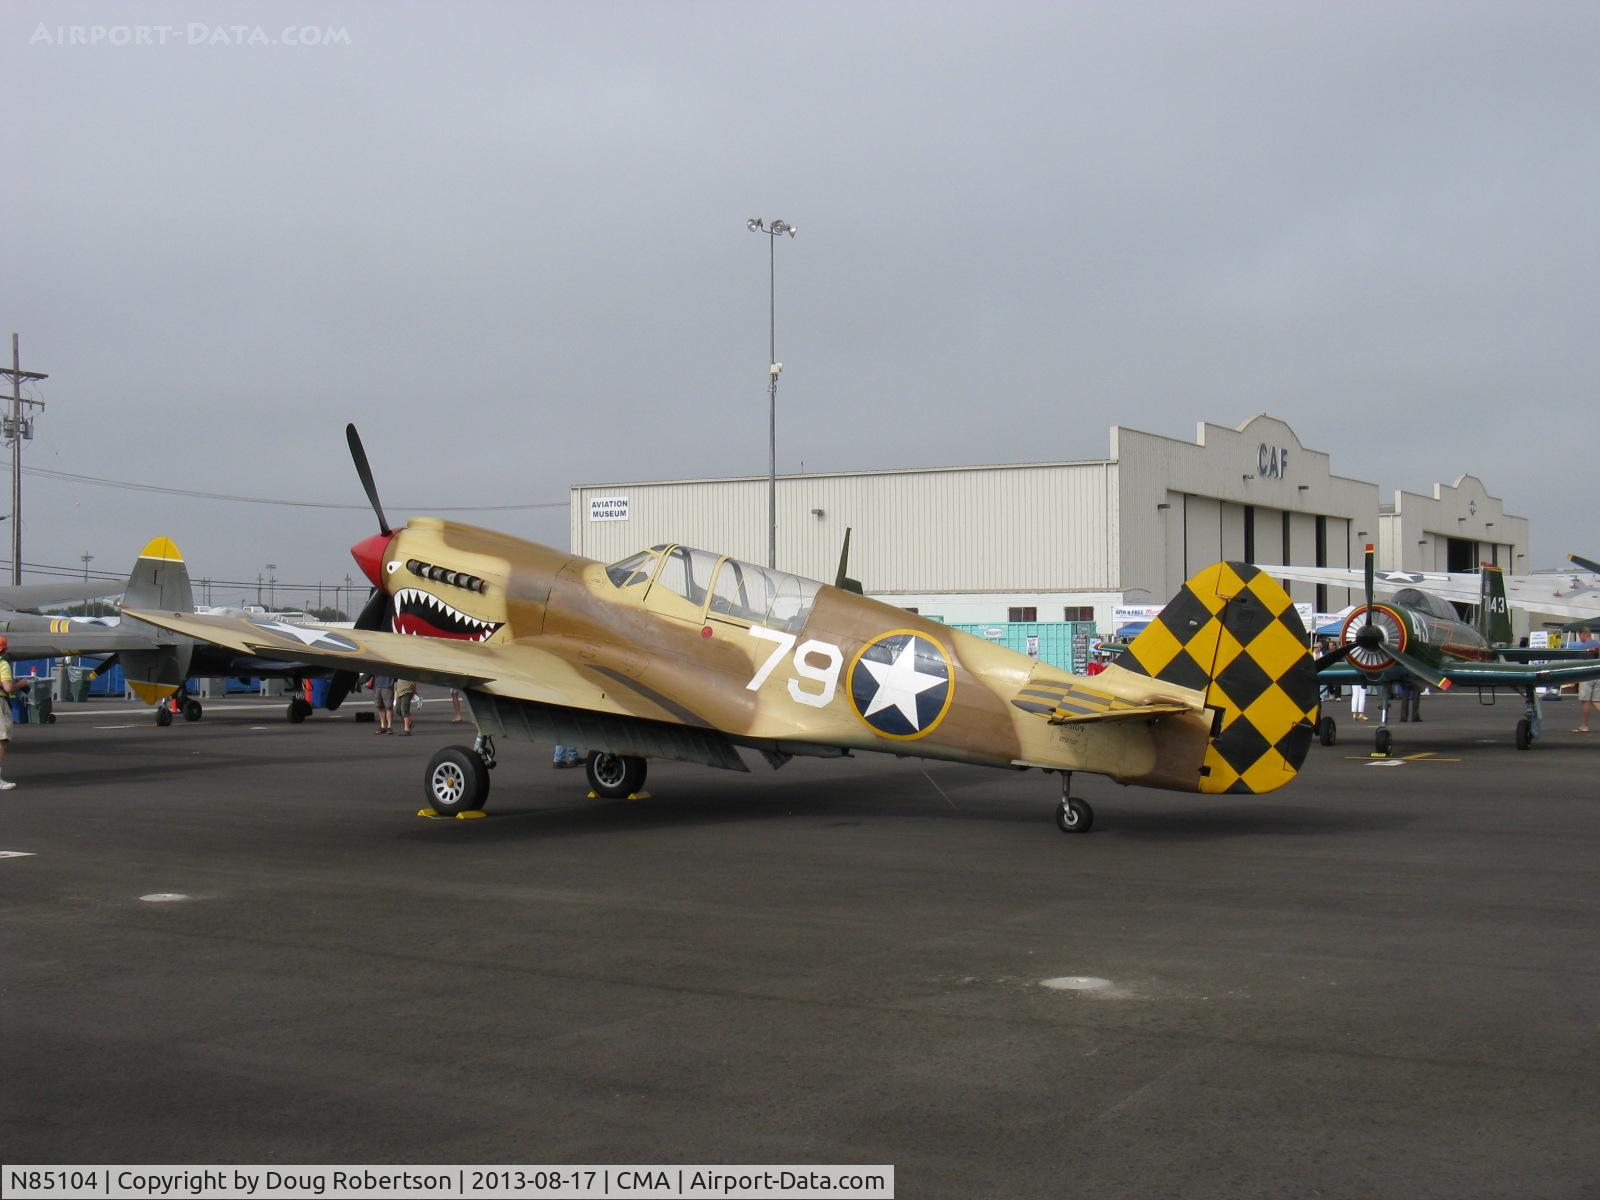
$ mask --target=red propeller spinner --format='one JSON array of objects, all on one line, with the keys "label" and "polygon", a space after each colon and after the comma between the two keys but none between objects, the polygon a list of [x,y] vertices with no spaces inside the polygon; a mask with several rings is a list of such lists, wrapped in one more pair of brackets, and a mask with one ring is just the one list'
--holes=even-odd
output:
[{"label": "red propeller spinner", "polygon": [[391,531],[369,536],[351,547],[351,554],[366,576],[379,591],[383,590],[383,566],[388,546],[394,535]]}]

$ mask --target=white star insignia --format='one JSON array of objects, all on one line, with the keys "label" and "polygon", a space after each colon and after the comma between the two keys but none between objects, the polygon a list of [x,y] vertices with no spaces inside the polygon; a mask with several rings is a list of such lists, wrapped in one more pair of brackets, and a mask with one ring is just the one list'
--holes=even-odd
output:
[{"label": "white star insignia", "polygon": [[918,671],[916,667],[916,640],[912,638],[907,641],[892,663],[887,664],[863,658],[860,663],[872,676],[879,686],[876,693],[862,715],[870,718],[874,713],[893,707],[903,715],[913,730],[921,730],[917,714],[917,697],[922,693],[945,682],[943,677]]},{"label": "white star insignia", "polygon": [[256,627],[296,639],[306,646],[325,644],[341,649],[349,649],[344,640],[328,634],[325,630],[307,628],[280,621],[273,622],[256,622]]}]

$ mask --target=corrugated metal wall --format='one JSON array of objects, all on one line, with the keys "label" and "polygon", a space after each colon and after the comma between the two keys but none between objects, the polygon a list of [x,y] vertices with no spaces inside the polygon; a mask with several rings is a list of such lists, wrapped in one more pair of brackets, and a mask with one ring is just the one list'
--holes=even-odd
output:
[{"label": "corrugated metal wall", "polygon": [[[1117,582],[1116,463],[1095,462],[1026,466],[785,477],[778,480],[778,567],[832,581],[845,528],[853,527],[851,574],[876,591],[1112,589]],[[572,491],[572,549],[582,555],[610,562],[653,543],[682,541],[764,564],[767,556],[767,482],[762,478],[578,487]],[[589,521],[590,498],[627,496],[628,520]]]}]

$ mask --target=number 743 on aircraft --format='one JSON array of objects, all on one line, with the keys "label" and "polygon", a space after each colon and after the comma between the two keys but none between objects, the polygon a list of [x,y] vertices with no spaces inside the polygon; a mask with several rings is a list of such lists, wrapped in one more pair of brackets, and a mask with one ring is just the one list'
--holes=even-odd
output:
[{"label": "number 743 on aircraft", "polygon": [[865,750],[1011,769],[1039,768],[1063,775],[1057,822],[1065,832],[1087,832],[1094,813],[1069,791],[1073,772],[1096,772],[1123,783],[1200,793],[1269,793],[1289,782],[1303,762],[1317,727],[1317,682],[1303,626],[1284,588],[1246,563],[1220,563],[1196,573],[1111,669],[1082,677],[859,594],[843,574],[833,586],[682,545],[658,545],[609,565],[472,526],[422,516],[393,531],[385,519],[354,427],[347,437],[381,529],[351,550],[376,590],[351,631],[291,625],[251,614],[220,616],[138,611],[139,619],[255,655],[312,663],[336,670],[328,705],[335,708],[366,670],[461,688],[478,731],[475,743],[441,749],[423,773],[428,804],[438,815],[476,812],[486,800],[497,739],[522,738],[581,747],[594,792],[610,798],[639,793],[651,757],[747,771],[739,748],[755,751],[776,769],[795,756],[838,757]]}]

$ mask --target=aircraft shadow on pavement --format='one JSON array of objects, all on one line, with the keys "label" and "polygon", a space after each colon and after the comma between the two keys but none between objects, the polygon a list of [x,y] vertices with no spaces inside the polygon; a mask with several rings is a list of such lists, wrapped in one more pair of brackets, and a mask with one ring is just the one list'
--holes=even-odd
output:
[{"label": "aircraft shadow on pavement", "polygon": [[[644,801],[568,799],[574,794],[549,785],[492,795],[486,820],[469,822],[446,820],[421,822],[409,836],[432,838],[466,824],[494,839],[605,836],[633,831],[796,820],[822,823],[830,827],[861,826],[907,820],[1037,826],[1056,837],[1067,838],[1053,829],[1054,793],[1049,787],[1032,789],[1037,795],[1020,792],[1000,801],[965,797],[957,807],[921,779],[851,779],[829,788],[813,780],[753,785],[742,777],[729,784],[667,780]],[[1398,829],[1414,822],[1407,812],[1277,803],[1225,804],[1197,796],[1194,811],[1142,811],[1139,792],[1124,792],[1125,801],[1085,791],[1097,809],[1096,827],[1087,839],[1127,837],[1178,842],[1236,837],[1367,833]],[[1152,801],[1170,807],[1170,795],[1151,791]]]}]

